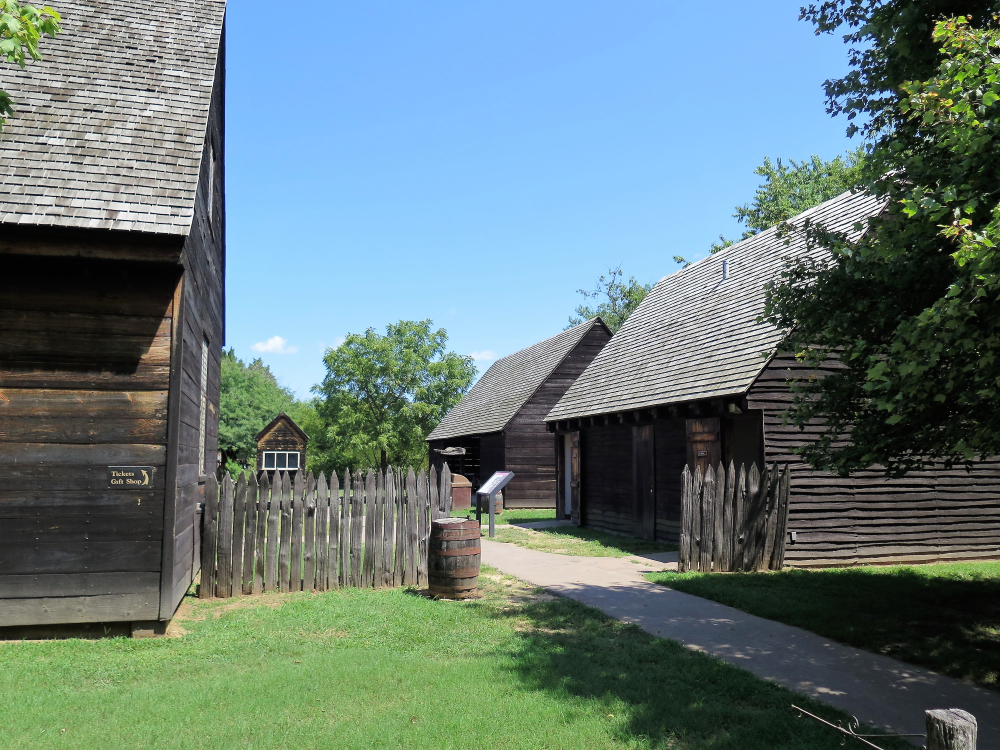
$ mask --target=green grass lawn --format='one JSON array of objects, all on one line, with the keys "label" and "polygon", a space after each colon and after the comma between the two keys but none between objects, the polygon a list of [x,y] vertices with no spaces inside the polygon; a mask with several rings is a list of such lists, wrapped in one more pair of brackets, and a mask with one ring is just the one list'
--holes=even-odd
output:
[{"label": "green grass lawn", "polygon": [[[630,555],[677,550],[675,546],[615,535],[594,530],[567,525],[537,530],[506,526],[496,526],[495,541],[505,542],[540,551],[559,554],[595,557],[625,557]],[[484,537],[487,532],[484,525]]]},{"label": "green grass lawn", "polygon": [[1000,562],[888,567],[865,567],[823,570],[790,570],[774,573],[740,573],[723,575],[656,573],[646,577],[685,592],[711,599],[760,616],[807,629],[845,644],[890,656],[958,678],[968,679],[994,689],[1000,689]]},{"label": "green grass lawn", "polygon": [[[495,517],[495,523],[501,523],[505,524],[552,520],[556,520],[555,509],[507,509]],[[454,517],[475,517],[475,506],[470,509],[454,510],[450,514]],[[484,512],[481,519],[484,524],[488,523],[488,512]]]},{"label": "green grass lawn", "polygon": [[[186,603],[183,637],[158,639],[0,643],[0,717],[4,748],[408,748],[709,748],[713,750],[840,749],[838,734],[797,716],[788,704],[794,702],[835,721],[843,715],[714,659],[652,636],[569,600],[542,595],[507,577],[493,576],[482,599],[464,602],[433,601],[403,590],[270,595],[253,599]],[[887,739],[886,748],[913,748]]]}]

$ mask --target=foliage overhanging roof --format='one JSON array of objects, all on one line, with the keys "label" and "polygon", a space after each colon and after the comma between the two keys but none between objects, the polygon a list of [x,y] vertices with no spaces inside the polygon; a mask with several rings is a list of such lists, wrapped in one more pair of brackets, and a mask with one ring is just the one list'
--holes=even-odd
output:
[{"label": "foliage overhanging roof", "polygon": [[[829,254],[824,248],[807,247],[805,232],[798,231],[782,239],[773,227],[662,279],[545,418],[549,422],[653,407],[661,405],[744,394],[762,371],[783,333],[770,324],[756,322],[764,310],[766,283],[778,277],[789,259],[812,256],[820,260]],[[832,231],[841,231],[856,239],[867,224],[867,219],[882,210],[879,200],[867,194],[846,192],[790,220],[791,225],[801,227],[807,219]],[[728,262],[728,279],[722,281],[723,260]]]},{"label": "foliage overhanging roof", "polygon": [[177,0],[167,3],[138,0],[128,3],[109,0],[62,0],[54,4],[62,16],[63,33],[55,39],[44,37],[39,46],[43,61],[29,63],[24,72],[11,65],[4,68],[3,87],[12,95],[16,111],[0,135],[0,223],[124,230],[186,235],[191,225],[226,5],[225,0]]},{"label": "foliage overhanging roof", "polygon": [[427,437],[427,441],[463,436],[500,432],[592,328],[596,325],[604,326],[603,321],[598,317],[567,329],[556,335],[498,360],[489,368],[470,390]]}]

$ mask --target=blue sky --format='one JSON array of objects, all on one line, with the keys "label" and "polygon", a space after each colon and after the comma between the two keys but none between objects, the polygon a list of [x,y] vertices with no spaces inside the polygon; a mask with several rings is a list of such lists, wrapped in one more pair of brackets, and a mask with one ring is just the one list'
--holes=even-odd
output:
[{"label": "blue sky", "polygon": [[322,353],[346,334],[404,319],[429,319],[448,330],[452,350],[477,356],[479,366],[561,331],[581,296],[610,265],[650,282],[678,269],[671,256],[703,257],[718,233],[739,234],[732,207],[750,200],[759,179],[752,171],[765,157],[804,158],[815,152],[828,159],[850,147],[843,122],[825,114],[821,83],[846,71],[846,51],[839,37],[818,37],[798,18],[798,2],[630,2],[408,1],[322,2],[276,18],[273,4],[244,0],[229,4],[227,25],[227,343],[244,359],[260,356],[302,398],[323,377]]}]

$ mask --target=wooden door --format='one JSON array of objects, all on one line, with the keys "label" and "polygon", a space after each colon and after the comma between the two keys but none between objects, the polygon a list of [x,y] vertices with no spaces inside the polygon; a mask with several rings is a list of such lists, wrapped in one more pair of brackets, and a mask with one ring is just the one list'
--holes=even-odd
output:
[{"label": "wooden door", "polygon": [[569,481],[570,491],[570,517],[573,524],[580,526],[582,521],[581,512],[581,467],[580,444],[580,431],[566,434],[569,447],[568,454]]},{"label": "wooden door", "polygon": [[633,427],[633,510],[634,532],[637,537],[650,540],[655,539],[655,469],[653,425],[638,425]]},{"label": "wooden door", "polygon": [[703,475],[709,465],[718,466],[721,460],[721,426],[719,418],[698,418],[686,420],[687,454],[687,461],[693,472],[696,466],[701,468]]}]

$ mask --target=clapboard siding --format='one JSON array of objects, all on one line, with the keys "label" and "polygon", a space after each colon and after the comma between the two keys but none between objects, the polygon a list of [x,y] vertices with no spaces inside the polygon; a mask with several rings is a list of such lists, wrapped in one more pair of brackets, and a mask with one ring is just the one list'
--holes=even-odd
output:
[{"label": "clapboard siding", "polygon": [[[217,66],[191,230],[184,243],[184,278],[180,324],[180,344],[173,351],[177,394],[171,444],[175,459],[163,520],[164,527],[174,531],[164,538],[159,618],[170,619],[197,573],[200,562],[193,553],[200,529],[196,523],[198,504],[204,501],[204,481],[217,467],[219,404],[222,347],[224,343],[225,179],[224,163],[225,145],[224,117],[225,67],[221,63]],[[202,342],[207,342],[208,374],[205,386],[206,402],[205,424],[201,423]],[[204,435],[204,471],[199,467],[201,431]],[[219,59],[225,60],[225,33],[223,29]]]},{"label": "clapboard siding", "polygon": [[613,424],[584,427],[581,431],[581,498],[582,524],[588,527],[623,534],[632,534],[634,529],[632,506],[633,501],[631,475],[632,471],[632,429],[630,425]]},{"label": "clapboard siding", "polygon": [[557,491],[556,462],[557,438],[546,429],[545,417],[611,338],[603,325],[594,325],[571,350],[509,422],[504,432],[506,469],[515,473],[515,477],[504,491],[504,505],[509,508],[555,508]]},{"label": "clapboard siding", "polygon": [[790,356],[778,356],[766,367],[748,394],[748,407],[763,411],[766,461],[790,464],[792,472],[788,532],[796,532],[796,542],[787,544],[786,561],[794,565],[820,565],[934,561],[993,557],[1000,554],[1000,460],[977,462],[970,473],[961,468],[944,469],[944,465],[911,473],[901,479],[887,480],[877,469],[859,471],[847,479],[813,469],[792,452],[820,430],[818,425],[804,431],[783,423],[783,414],[793,397],[786,381],[814,374]]},{"label": "clapboard siding", "polygon": [[[34,611],[40,623],[52,623],[57,614],[79,612],[89,618],[96,610],[79,602],[68,608],[57,600],[81,594],[68,584],[80,575],[102,572],[106,577],[101,596],[138,596],[156,600],[163,531],[162,518],[166,461],[167,391],[175,291],[181,270],[150,263],[89,258],[53,259],[60,235],[22,230],[4,245],[5,272],[0,283],[0,616],[0,626],[29,624]],[[144,491],[109,490],[107,465],[153,465],[153,487]],[[16,608],[6,600],[16,580],[20,592]]]}]

